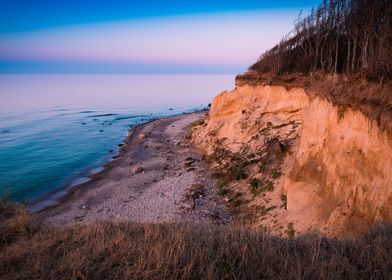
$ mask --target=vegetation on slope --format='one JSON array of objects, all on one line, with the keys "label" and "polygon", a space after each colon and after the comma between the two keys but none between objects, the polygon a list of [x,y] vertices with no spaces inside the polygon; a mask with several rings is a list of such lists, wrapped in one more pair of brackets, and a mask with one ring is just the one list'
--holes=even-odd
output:
[{"label": "vegetation on slope", "polygon": [[280,43],[265,53],[261,57],[250,69],[263,73],[285,74],[290,73],[308,73],[318,70],[330,73],[339,73],[352,74],[359,73],[371,79],[392,79],[392,1],[388,0],[325,0],[318,8],[312,9],[311,14],[303,18],[299,16],[293,31],[283,38]]},{"label": "vegetation on slope", "polygon": [[390,279],[392,275],[392,260],[390,256],[392,252],[392,227],[384,225],[356,240],[340,240],[323,238],[316,234],[307,235],[299,238],[287,239],[272,237],[268,233],[233,227],[201,226],[162,224],[117,223],[105,222],[59,228],[48,227],[38,223],[23,207],[2,201],[0,207],[0,274],[2,279],[195,279],[330,279],[334,278],[357,279]]}]

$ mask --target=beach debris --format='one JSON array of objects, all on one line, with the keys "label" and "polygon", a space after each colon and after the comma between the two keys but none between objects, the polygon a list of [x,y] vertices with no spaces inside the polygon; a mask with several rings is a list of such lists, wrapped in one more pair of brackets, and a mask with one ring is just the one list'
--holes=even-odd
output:
[{"label": "beach debris", "polygon": [[84,122],[82,122],[82,125],[86,125],[86,123]]},{"label": "beach debris", "polygon": [[140,141],[144,139],[145,139],[145,134],[139,134],[138,137],[139,142]]},{"label": "beach debris", "polygon": [[133,166],[135,167],[131,168],[131,173],[134,175],[140,173],[144,171],[142,167],[138,166]]},{"label": "beach debris", "polygon": [[101,130],[100,128],[99,132],[103,132],[102,128]]}]

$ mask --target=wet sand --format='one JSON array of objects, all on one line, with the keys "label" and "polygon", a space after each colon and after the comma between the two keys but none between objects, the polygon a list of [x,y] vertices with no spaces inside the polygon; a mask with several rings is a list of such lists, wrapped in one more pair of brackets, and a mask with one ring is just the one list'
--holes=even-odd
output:
[{"label": "wet sand", "polygon": [[211,177],[207,164],[202,160],[202,156],[192,146],[189,142],[190,130],[193,123],[204,116],[204,112],[195,113],[160,119],[132,129],[117,157],[105,166],[103,171],[94,175],[91,181],[74,188],[62,199],[58,205],[41,211],[38,216],[41,220],[54,225],[60,225],[76,223],[86,223],[98,220],[132,221],[147,222],[181,222],[214,223],[223,224],[229,221],[230,217],[220,197],[216,195],[215,181]]}]

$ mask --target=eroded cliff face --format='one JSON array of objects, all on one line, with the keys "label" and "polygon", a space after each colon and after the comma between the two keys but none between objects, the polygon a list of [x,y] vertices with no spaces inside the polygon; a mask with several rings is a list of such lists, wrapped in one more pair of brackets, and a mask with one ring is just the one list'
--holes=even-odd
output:
[{"label": "eroded cliff face", "polygon": [[193,142],[209,157],[212,167],[220,178],[219,189],[224,198],[239,215],[240,219],[255,227],[264,227],[279,235],[302,233],[314,230],[330,235],[341,235],[361,232],[374,222],[385,220],[392,221],[392,138],[361,112],[351,109],[342,110],[325,99],[309,93],[301,88],[288,89],[283,86],[255,85],[240,84],[233,91],[221,93],[213,100],[209,114],[204,123],[194,127]]}]

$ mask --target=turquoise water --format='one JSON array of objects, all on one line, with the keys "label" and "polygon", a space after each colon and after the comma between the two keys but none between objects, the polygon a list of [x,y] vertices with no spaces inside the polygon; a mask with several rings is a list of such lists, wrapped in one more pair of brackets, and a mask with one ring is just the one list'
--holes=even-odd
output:
[{"label": "turquoise water", "polygon": [[181,113],[199,110],[205,107],[218,92],[232,87],[233,77],[229,75],[142,76],[68,75],[39,75],[27,76],[0,75],[0,195],[16,201],[32,204],[47,199],[55,199],[64,194],[63,189],[87,180],[89,175],[100,170],[102,165],[113,157],[118,150],[118,145],[122,143],[130,128],[153,119]]}]

